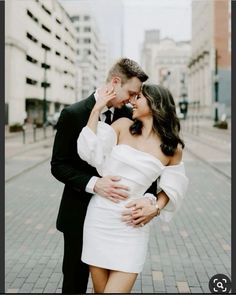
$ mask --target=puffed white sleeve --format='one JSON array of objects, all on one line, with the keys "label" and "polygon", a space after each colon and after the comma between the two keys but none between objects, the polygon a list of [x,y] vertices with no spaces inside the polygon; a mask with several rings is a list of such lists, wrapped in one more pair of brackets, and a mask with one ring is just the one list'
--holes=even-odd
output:
[{"label": "puffed white sleeve", "polygon": [[166,166],[165,169],[164,168],[160,177],[159,187],[166,193],[169,198],[169,200],[167,204],[161,211],[160,217],[163,221],[168,222],[170,221],[181,206],[183,200],[187,191],[189,181],[185,174],[185,169],[184,164],[182,161],[180,164],[176,165]]},{"label": "puffed white sleeve", "polygon": [[96,168],[101,177],[103,173],[103,166],[108,156],[109,156],[114,145],[116,145],[117,139],[116,134],[113,128],[109,125],[103,122],[98,122],[97,130],[96,134],[87,126],[84,127],[80,133],[77,142],[77,151],[81,159],[82,159],[92,166]]}]

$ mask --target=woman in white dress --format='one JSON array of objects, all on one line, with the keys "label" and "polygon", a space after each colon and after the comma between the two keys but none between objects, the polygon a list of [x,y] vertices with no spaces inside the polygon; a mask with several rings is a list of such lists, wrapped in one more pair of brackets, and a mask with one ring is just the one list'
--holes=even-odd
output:
[{"label": "woman in white dress", "polygon": [[99,115],[102,110],[115,96],[114,91],[101,90],[98,99],[91,113],[87,124],[80,133],[78,140],[78,152],[81,158],[96,168],[100,176],[117,175],[121,177],[120,182],[130,188],[128,200],[115,203],[96,194],[92,197],[87,210],[84,226],[82,261],[89,264],[95,293],[126,293],[130,292],[138,274],[142,271],[146,256],[149,237],[150,223],[140,227],[132,226],[132,219],[127,218],[122,221],[122,214],[128,202],[142,197],[147,189],[160,176],[159,186],[162,190],[155,196],[146,195],[151,201],[147,211],[160,216],[165,221],[169,221],[180,206],[188,185],[188,180],[185,175],[184,165],[182,161],[182,150],[185,145],[179,136],[180,124],[176,115],[175,104],[172,96],[168,89],[157,85],[144,84],[141,93],[130,102],[133,107],[133,120],[122,118],[114,122],[111,126],[99,121]]}]

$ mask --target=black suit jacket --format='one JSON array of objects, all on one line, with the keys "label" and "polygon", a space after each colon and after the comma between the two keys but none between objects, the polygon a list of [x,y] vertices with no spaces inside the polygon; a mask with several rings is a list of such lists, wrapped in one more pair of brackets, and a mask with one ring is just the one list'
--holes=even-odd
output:
[{"label": "black suit jacket", "polygon": [[[73,232],[82,230],[88,204],[92,194],[85,192],[86,185],[92,176],[98,176],[96,169],[92,167],[80,158],[77,152],[77,141],[79,134],[84,126],[86,125],[91,111],[95,103],[94,93],[88,98],[63,109],[57,124],[57,130],[54,142],[51,164],[51,172],[55,178],[65,184],[57,219],[57,229],[63,232]],[[124,107],[121,109],[115,109],[113,119],[113,121],[121,117],[131,117],[131,113],[128,108]]]}]

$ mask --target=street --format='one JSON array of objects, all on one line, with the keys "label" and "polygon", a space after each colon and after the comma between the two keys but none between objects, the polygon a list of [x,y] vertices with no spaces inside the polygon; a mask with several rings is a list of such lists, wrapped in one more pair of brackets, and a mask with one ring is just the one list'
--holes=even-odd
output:
[{"label": "street", "polygon": [[[230,171],[230,153],[229,136],[221,135],[222,130],[218,130],[218,136],[212,137],[201,131],[208,128],[204,127],[196,137],[193,132],[184,133],[186,148],[184,155],[186,170],[190,182],[187,194],[181,209],[170,223],[163,223],[157,218],[153,221],[147,257],[143,272],[139,275],[132,292],[137,293],[209,293],[208,283],[210,278],[217,273],[221,273],[231,277],[231,194]],[[63,187],[50,173],[50,159],[52,139],[50,137],[46,146],[42,144],[40,150],[32,152],[31,158],[38,161],[40,154],[42,158],[38,164],[20,173],[17,173],[6,182],[5,197],[6,231],[5,229],[6,251],[5,263],[6,267],[6,280],[5,293],[60,293],[62,279],[61,268],[63,249],[63,238],[61,233],[56,230],[55,223]],[[11,167],[19,165],[19,159],[11,155],[6,164],[6,170]],[[203,137],[208,144],[203,151],[199,148]],[[217,146],[217,142],[226,141],[218,150],[210,145]],[[87,292],[92,292],[92,285],[90,280]],[[20,163],[25,163],[22,157]],[[28,156],[25,153],[25,162]]]}]

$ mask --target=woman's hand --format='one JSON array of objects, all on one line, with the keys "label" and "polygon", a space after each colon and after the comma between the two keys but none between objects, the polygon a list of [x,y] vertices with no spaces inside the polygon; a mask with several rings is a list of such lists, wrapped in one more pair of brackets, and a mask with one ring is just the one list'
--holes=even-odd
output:
[{"label": "woman's hand", "polygon": [[96,102],[94,106],[94,111],[96,111],[101,112],[103,108],[107,105],[108,102],[116,97],[116,92],[115,94],[113,86],[111,90],[109,90],[108,91],[107,86],[103,86],[105,87],[99,88],[97,94],[98,92],[98,97]]}]

